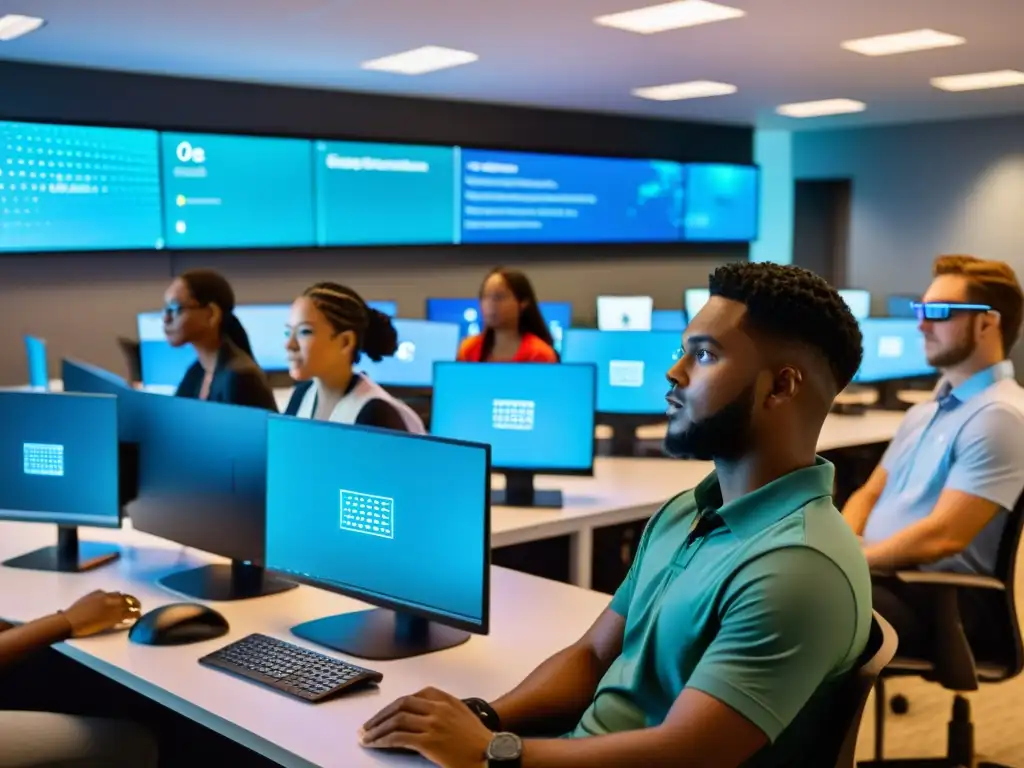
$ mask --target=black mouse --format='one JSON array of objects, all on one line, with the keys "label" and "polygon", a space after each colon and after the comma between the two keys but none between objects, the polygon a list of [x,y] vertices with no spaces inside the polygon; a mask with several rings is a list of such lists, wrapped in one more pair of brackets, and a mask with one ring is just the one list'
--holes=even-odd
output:
[{"label": "black mouse", "polygon": [[132,642],[145,645],[180,645],[204,641],[219,637],[229,632],[229,624],[221,614],[205,605],[193,603],[177,603],[163,606],[147,613],[138,620],[129,632],[129,637]]}]

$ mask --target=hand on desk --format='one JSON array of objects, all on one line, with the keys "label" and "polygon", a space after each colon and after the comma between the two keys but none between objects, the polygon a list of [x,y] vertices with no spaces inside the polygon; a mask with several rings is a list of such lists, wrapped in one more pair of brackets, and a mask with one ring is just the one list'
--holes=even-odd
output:
[{"label": "hand on desk", "polygon": [[493,734],[462,701],[440,690],[428,688],[413,695],[401,698],[386,707],[365,723],[360,734],[360,743],[368,748],[413,750],[442,768],[481,768],[487,764],[485,756]]},{"label": "hand on desk", "polygon": [[94,591],[81,598],[61,612],[71,627],[71,636],[77,638],[85,637],[132,623],[141,616],[141,605],[137,599],[129,595],[99,591]]}]

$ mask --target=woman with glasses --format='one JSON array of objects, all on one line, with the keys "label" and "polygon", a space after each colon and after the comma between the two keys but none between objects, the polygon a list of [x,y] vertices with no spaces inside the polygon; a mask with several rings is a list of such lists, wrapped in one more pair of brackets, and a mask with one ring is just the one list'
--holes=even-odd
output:
[{"label": "woman with glasses", "polygon": [[355,424],[423,434],[425,429],[421,419],[408,405],[393,397],[366,375],[353,369],[364,355],[375,363],[393,355],[398,349],[397,334],[388,316],[372,308],[352,289],[332,282],[321,282],[312,286],[293,302],[286,345],[290,374],[298,383],[286,410],[287,415],[346,424]]},{"label": "woman with glasses", "polygon": [[210,269],[195,269],[184,272],[174,280],[164,293],[164,332],[169,343],[176,348],[190,343],[199,359],[186,372],[176,392],[176,396],[261,408],[276,412],[277,408],[274,396],[265,374],[254,361],[248,335],[235,315],[235,296],[230,284],[222,275]]}]

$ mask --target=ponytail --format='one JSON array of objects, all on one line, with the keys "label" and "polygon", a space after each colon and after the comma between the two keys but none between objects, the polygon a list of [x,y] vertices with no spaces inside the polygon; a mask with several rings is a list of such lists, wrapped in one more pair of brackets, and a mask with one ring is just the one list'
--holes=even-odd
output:
[{"label": "ponytail", "polygon": [[232,311],[223,315],[221,325],[221,330],[222,338],[226,338],[247,355],[251,358],[254,356],[249,337],[244,327]]},{"label": "ponytail", "polygon": [[379,362],[385,357],[391,356],[397,351],[398,345],[397,333],[388,316],[368,306],[359,294],[350,288],[333,282],[320,282],[308,288],[303,295],[311,299],[331,325],[335,333],[353,330],[356,335],[357,351],[352,362],[359,363],[360,353],[365,353],[372,361]]}]

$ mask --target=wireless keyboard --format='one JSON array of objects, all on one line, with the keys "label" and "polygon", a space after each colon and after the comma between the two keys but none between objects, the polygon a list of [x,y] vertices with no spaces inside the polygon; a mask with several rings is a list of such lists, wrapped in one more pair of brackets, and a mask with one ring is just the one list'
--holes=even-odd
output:
[{"label": "wireless keyboard", "polygon": [[252,634],[199,659],[200,664],[238,675],[308,702],[319,702],[350,689],[381,682],[383,675],[379,672],[359,667],[323,654],[262,634]]}]

